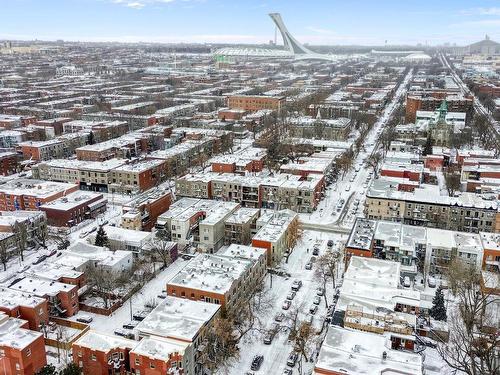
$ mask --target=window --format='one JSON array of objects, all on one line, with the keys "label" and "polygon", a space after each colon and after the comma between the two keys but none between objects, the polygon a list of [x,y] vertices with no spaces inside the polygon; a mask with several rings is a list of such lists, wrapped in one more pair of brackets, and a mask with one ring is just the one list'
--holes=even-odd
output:
[{"label": "window", "polygon": [[124,360],[124,353],[122,352],[120,352],[119,355],[120,360]]},{"label": "window", "polygon": [[31,354],[31,348],[28,348],[26,352],[26,356],[30,356]]},{"label": "window", "polygon": [[20,370],[20,364],[18,363],[16,363],[15,368],[16,366],[16,370]]},{"label": "window", "polygon": [[155,364],[152,362],[150,362],[150,367],[151,369],[155,369]]},{"label": "window", "polygon": [[139,358],[136,358],[135,361],[135,365],[139,365],[140,363]]},{"label": "window", "polygon": [[91,354],[91,359],[92,361],[96,361],[96,355],[95,354]]}]

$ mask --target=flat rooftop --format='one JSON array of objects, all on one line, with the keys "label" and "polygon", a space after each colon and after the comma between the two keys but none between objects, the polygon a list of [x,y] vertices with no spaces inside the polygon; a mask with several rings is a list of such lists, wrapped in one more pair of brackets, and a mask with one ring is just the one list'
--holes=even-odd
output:
[{"label": "flat rooftop", "polygon": [[94,350],[103,352],[107,352],[113,349],[120,348],[126,348],[133,349],[137,343],[137,341],[127,339],[116,336],[109,335],[91,330],[90,330],[81,337],[73,344],[83,347],[89,348]]},{"label": "flat rooftop", "polygon": [[[404,374],[421,375],[423,365],[421,356],[415,353],[391,349],[390,341],[386,336],[372,333],[346,329],[335,326],[331,326],[322,345],[315,368],[318,371],[322,370],[353,375],[369,374],[376,375],[406,373]],[[387,357],[382,358],[384,352]]]},{"label": "flat rooftop", "polygon": [[140,334],[144,335],[183,340],[190,342],[195,340],[200,330],[206,323],[210,321],[219,310],[221,305],[199,301],[195,301],[171,296],[167,296],[144,320],[139,323],[135,329]]}]

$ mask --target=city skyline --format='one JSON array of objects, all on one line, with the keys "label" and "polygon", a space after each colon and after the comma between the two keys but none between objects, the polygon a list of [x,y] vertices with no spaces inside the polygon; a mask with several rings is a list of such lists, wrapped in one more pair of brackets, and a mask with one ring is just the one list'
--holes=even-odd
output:
[{"label": "city skyline", "polygon": [[[89,0],[49,1],[19,0],[1,2],[5,17],[0,26],[0,39],[15,40],[57,40],[99,42],[205,43],[258,44],[274,40],[275,28],[266,13],[281,12],[289,29],[301,42],[313,45],[414,45],[419,44],[432,46],[447,43],[463,45],[483,39],[486,34],[493,40],[500,40],[500,7],[498,1],[484,0],[473,2],[463,0],[455,1],[448,0],[439,2],[423,1],[417,9],[406,3],[391,0],[374,2],[368,1],[348,2],[320,0],[309,2],[291,0],[286,3],[276,0],[261,1],[193,0]],[[278,44],[282,44],[281,37],[277,37]]]}]

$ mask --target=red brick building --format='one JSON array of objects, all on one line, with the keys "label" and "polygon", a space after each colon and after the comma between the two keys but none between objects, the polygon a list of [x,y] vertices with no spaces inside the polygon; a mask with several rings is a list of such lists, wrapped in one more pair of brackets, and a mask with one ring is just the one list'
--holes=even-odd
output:
[{"label": "red brick building", "polygon": [[45,212],[47,217],[47,221],[49,225],[61,227],[66,226],[70,227],[76,225],[85,220],[90,219],[95,219],[98,215],[106,210],[107,199],[101,194],[87,191],[82,191],[78,190],[50,202],[44,204],[40,206],[40,210]]},{"label": "red brick building", "polygon": [[70,317],[79,312],[78,286],[51,280],[31,277],[25,277],[9,287],[11,289],[27,293],[46,299],[48,303],[49,314],[57,316]]},{"label": "red brick building", "polygon": [[232,96],[228,97],[228,107],[231,109],[242,109],[248,111],[257,111],[263,109],[269,109],[273,110],[280,111],[283,106],[285,102],[285,97],[277,96],[271,96],[249,95],[240,95],[236,96]]},{"label": "red brick building", "polygon": [[47,323],[49,319],[48,310],[48,305],[47,300],[34,295],[28,294],[7,288],[1,287],[0,290],[0,311],[11,317],[18,318],[25,320],[28,322],[29,329],[34,330],[40,330],[40,326]]},{"label": "red brick building", "polygon": [[122,217],[122,227],[138,230],[149,231],[155,226],[158,217],[169,209],[172,202],[172,195],[170,190],[159,188],[149,191],[148,191],[124,205],[123,206],[123,214],[136,212],[138,216],[134,223],[129,226],[125,225]]},{"label": "red brick building", "polygon": [[162,375],[172,373],[183,375],[182,363],[184,352],[189,343],[183,343],[178,340],[172,340],[153,337],[143,338],[134,349],[130,352],[130,366],[132,373],[150,375]]},{"label": "red brick building", "polygon": [[16,152],[3,152],[1,153],[0,154],[0,174],[4,176],[7,176],[17,172],[18,168],[18,164],[19,158]]},{"label": "red brick building", "polygon": [[91,330],[86,333],[75,342],[72,346],[73,361],[82,371],[84,375],[101,375],[118,374],[122,375],[129,374],[130,366],[130,359],[129,354],[131,349],[137,345],[136,341],[114,336],[108,335]]},{"label": "red brick building", "polygon": [[44,204],[55,200],[67,194],[74,192],[78,190],[78,185],[30,179],[16,179],[0,186],[0,211],[10,211],[23,210],[36,211]]},{"label": "red brick building", "polygon": [[33,375],[47,364],[44,338],[42,333],[28,329],[28,322],[24,320],[9,317],[4,314],[0,314],[0,373],[7,375]]},{"label": "red brick building", "polygon": [[463,112],[468,114],[467,117],[468,119],[473,110],[473,97],[465,97],[451,94],[445,91],[427,91],[423,92],[412,92],[407,95],[406,102],[406,115],[405,113],[406,122],[413,123],[416,121],[416,111],[434,111],[438,109],[444,99],[446,100],[449,112]]}]

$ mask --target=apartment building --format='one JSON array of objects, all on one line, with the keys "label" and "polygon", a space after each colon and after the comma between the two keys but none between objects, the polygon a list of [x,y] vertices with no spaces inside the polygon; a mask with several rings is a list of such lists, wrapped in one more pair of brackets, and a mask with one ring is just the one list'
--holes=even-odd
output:
[{"label": "apartment building", "polygon": [[48,304],[46,299],[38,297],[33,294],[25,294],[25,293],[4,287],[0,287],[0,311],[8,316],[21,319],[28,322],[29,329],[37,331],[41,330],[41,326],[47,324],[49,319],[48,310]]},{"label": "apartment building", "polygon": [[[180,298],[169,295],[159,303],[159,305],[140,322],[135,329],[136,337],[142,341],[146,339],[157,340],[161,340],[168,343],[182,346],[176,351],[180,354],[180,349],[183,348],[182,354],[182,358],[177,357],[175,360],[171,361],[170,365],[175,368],[173,362],[177,362],[177,368],[182,368],[184,375],[197,375],[201,374],[201,366],[199,362],[199,349],[203,345],[206,332],[210,330],[215,319],[219,314],[221,306],[213,303],[205,302],[201,300],[192,300],[188,298]],[[151,357],[148,355],[143,361],[139,361],[139,365],[148,365]],[[169,349],[161,359],[165,359],[173,352]],[[135,360],[130,364],[134,366]]]},{"label": "apartment building", "polygon": [[122,217],[121,226],[126,229],[150,231],[153,229],[159,216],[168,210],[172,202],[172,194],[170,190],[171,189],[158,187],[150,190],[133,199],[122,206]]},{"label": "apartment building", "polygon": [[168,176],[168,164],[162,160],[143,160],[135,163],[124,164],[115,168],[110,171],[109,179],[109,189],[112,193],[114,192],[132,194],[130,193],[144,192],[166,180]]},{"label": "apartment building", "polygon": [[489,233],[482,232],[480,235],[483,248],[483,269],[493,272],[500,272],[500,234],[493,233]]},{"label": "apartment building", "polygon": [[263,248],[243,245],[234,243],[217,252],[217,255],[226,256],[231,258],[248,260],[252,262],[251,270],[248,278],[251,282],[250,286],[255,287],[262,281],[267,273],[267,250]]},{"label": "apartment building", "polygon": [[231,202],[225,202],[210,200],[204,200],[189,198],[182,198],[171,205],[168,211],[158,217],[156,229],[165,231],[173,241],[179,242],[180,245],[194,244],[207,252],[215,252],[223,245],[225,233],[225,220],[239,208],[238,204]]},{"label": "apartment building", "polygon": [[465,113],[470,118],[473,112],[473,97],[462,96],[457,93],[451,93],[432,91],[412,91],[407,94],[406,101],[406,111],[405,120],[409,123],[414,123],[416,120],[416,115],[417,111],[434,111],[439,108],[443,100],[446,100],[448,107],[451,112],[458,112]]},{"label": "apartment building", "polygon": [[303,116],[295,119],[292,119],[290,127],[290,136],[300,138],[311,138],[342,141],[346,139],[352,130],[352,125],[353,123],[351,119],[343,117],[332,119],[327,119],[308,117]]},{"label": "apartment building", "polygon": [[365,206],[365,216],[370,219],[395,221],[413,225],[420,225],[437,228],[476,233],[481,231],[488,232],[500,232],[500,214],[496,200],[488,200],[480,195],[466,192],[454,197],[440,195],[438,185],[422,185],[411,192],[398,190],[399,183],[382,178],[374,181],[368,191]]},{"label": "apartment building", "polygon": [[233,173],[245,175],[248,172],[261,172],[264,167],[264,162],[268,151],[262,148],[250,147],[234,153],[226,155],[215,156],[210,161],[212,169],[212,172],[225,173]]},{"label": "apartment building", "polygon": [[50,160],[56,158],[66,158],[72,156],[77,148],[84,146],[88,143],[89,133],[85,132],[77,132],[79,133],[65,134],[61,135],[53,139],[45,141],[32,141],[22,142],[18,144],[25,160],[34,160],[39,161]]},{"label": "apartment building", "polygon": [[278,111],[280,111],[285,103],[286,98],[281,96],[248,95],[236,95],[232,96],[229,96],[227,100],[228,102],[228,107],[231,109],[242,109],[246,111],[255,111],[267,109]]},{"label": "apartment building", "polygon": [[356,373],[360,369],[370,369],[370,374],[377,375],[392,374],[402,374],[423,375],[423,358],[418,354],[391,349],[391,344],[385,336],[373,333],[347,329],[337,326],[333,326],[329,328],[320,350],[314,369],[315,374],[328,375],[343,375],[352,373]]},{"label": "apartment building", "polygon": [[19,166],[19,158],[17,153],[13,152],[5,151],[7,152],[0,152],[0,175],[5,176],[7,176],[15,173],[18,172]]},{"label": "apartment building", "polygon": [[49,314],[57,316],[70,317],[79,312],[78,290],[79,288],[75,285],[63,283],[43,278],[26,277],[9,286],[11,287],[8,288],[30,294],[47,300],[48,302]]},{"label": "apartment building", "polygon": [[186,197],[205,198],[236,202],[245,207],[256,208],[268,208],[289,209],[299,212],[309,213],[314,211],[320,200],[325,186],[324,175],[318,174],[311,174],[305,177],[299,175],[281,174],[271,177],[249,176],[243,176],[227,173],[188,174],[176,180],[176,195]]},{"label": "apartment building", "polygon": [[73,184],[50,182],[33,179],[14,179],[0,186],[0,210],[5,211],[26,210],[31,211],[35,211],[39,209],[41,205],[55,200],[65,195],[78,190],[78,186]]},{"label": "apartment building", "polygon": [[395,261],[401,264],[401,274],[413,279],[418,271],[425,274],[444,274],[448,266],[454,259],[459,259],[463,262],[479,270],[485,261],[485,250],[483,238],[487,239],[493,233],[485,233],[477,234],[402,224],[397,222],[379,221],[364,219],[357,219],[345,247],[347,261],[352,256],[371,257]]},{"label": "apartment building", "polygon": [[228,217],[225,221],[225,229],[224,242],[226,245],[233,244],[240,244],[245,245],[250,243],[252,238],[256,233],[256,222],[260,215],[260,210],[255,208],[248,208],[242,207]]},{"label": "apartment building", "polygon": [[10,317],[0,312],[0,368],[3,374],[25,374],[33,375],[47,364],[45,345],[43,334],[39,332],[28,329],[28,322],[24,320]]},{"label": "apartment building", "polygon": [[199,300],[220,305],[228,309],[236,308],[246,297],[251,290],[251,286],[255,284],[255,280],[251,280],[253,262],[245,259],[237,259],[217,254],[199,254],[187,262],[189,263],[171,279],[167,282],[166,289],[168,295],[199,301]]},{"label": "apartment building", "polygon": [[[45,238],[47,229],[47,222],[45,214],[39,211],[19,211],[0,211],[0,230],[2,241],[7,241],[7,249],[16,249],[22,245],[21,241],[25,241],[24,246],[29,247],[39,247],[39,239]],[[22,233],[26,235],[18,235]]]},{"label": "apartment building", "polygon": [[160,375],[172,373],[176,373],[181,375],[185,374],[183,363],[185,352],[189,344],[175,340],[169,340],[153,337],[148,337],[142,339],[130,352],[130,367],[133,374],[143,374]]},{"label": "apartment building", "polygon": [[[113,250],[125,250],[139,254],[145,249],[153,238],[153,234],[150,232],[138,231],[110,225],[104,225],[103,228],[107,235],[109,243],[109,248]],[[88,236],[87,240],[93,243],[95,242],[95,238],[97,231],[95,231]]]},{"label": "apartment building", "polygon": [[79,367],[84,375],[109,375],[110,373],[124,375],[129,373],[130,369],[130,351],[137,345],[136,341],[123,338],[113,335],[109,335],[95,331],[89,330],[82,336],[72,344],[72,353],[73,363]]},{"label": "apartment building", "polygon": [[292,239],[298,229],[298,216],[296,212],[289,210],[274,211],[269,210],[261,212],[261,216],[257,221],[257,232],[252,239],[252,246],[267,249],[267,260],[269,267],[279,263],[285,253],[290,250],[290,244],[293,242]]},{"label": "apartment building", "polygon": [[48,224],[54,226],[61,227],[65,226],[70,227],[76,225],[85,220],[92,219],[96,219],[98,215],[106,211],[107,205],[107,200],[102,194],[82,191],[76,191],[66,195],[50,202],[43,204],[38,208],[42,211],[46,213]]}]

